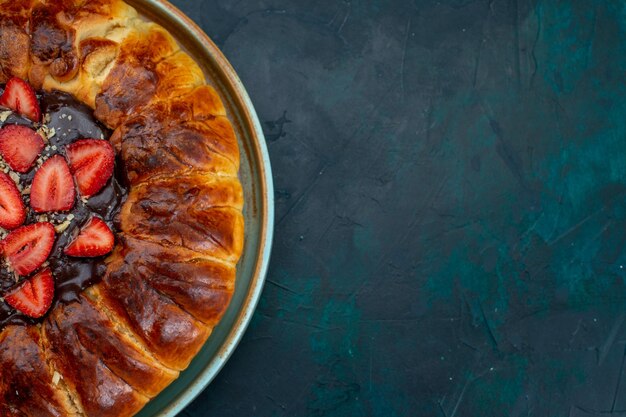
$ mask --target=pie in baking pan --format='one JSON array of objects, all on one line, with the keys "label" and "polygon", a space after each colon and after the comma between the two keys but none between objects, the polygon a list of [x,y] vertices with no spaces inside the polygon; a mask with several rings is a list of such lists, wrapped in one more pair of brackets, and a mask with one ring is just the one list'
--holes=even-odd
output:
[{"label": "pie in baking pan", "polygon": [[234,290],[237,263],[243,248],[243,190],[238,179],[239,153],[236,136],[219,96],[206,82],[202,70],[165,29],[141,17],[133,8],[120,0],[0,0],[0,223],[0,416],[30,417],[61,416],[132,416],[167,386],[188,366],[224,313]]}]

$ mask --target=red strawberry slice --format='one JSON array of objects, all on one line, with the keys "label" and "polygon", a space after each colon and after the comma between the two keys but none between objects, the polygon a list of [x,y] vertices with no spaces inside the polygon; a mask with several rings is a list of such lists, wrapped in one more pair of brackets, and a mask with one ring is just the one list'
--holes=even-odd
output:
[{"label": "red strawberry slice", "polygon": [[19,125],[9,125],[0,129],[0,153],[12,169],[18,172],[25,173],[30,169],[33,163],[43,149],[45,145],[41,136],[33,130],[25,126]]},{"label": "red strawberry slice", "polygon": [[30,204],[34,211],[40,213],[44,212],[63,211],[69,210],[74,206],[75,194],[74,183],[68,166],[64,158],[59,155],[55,155],[47,160],[35,173],[31,187],[30,200]]},{"label": "red strawberry slice", "polygon": [[20,227],[12,232],[3,240],[1,245],[3,254],[12,268],[20,275],[24,276],[33,272],[48,258],[55,240],[55,231],[53,225],[47,222],[41,222]]},{"label": "red strawberry slice", "polygon": [[113,148],[109,142],[105,140],[89,139],[81,139],[66,147],[66,151],[70,166],[71,171],[75,178],[81,196],[85,197],[89,197],[95,194],[103,188],[113,173],[115,156]]},{"label": "red strawberry slice", "polygon": [[23,80],[17,77],[12,77],[6,84],[4,93],[0,97],[0,106],[6,107],[17,112],[18,113],[27,117],[35,122],[39,122],[41,117],[41,113],[35,92],[29,84]]},{"label": "red strawberry slice", "polygon": [[52,273],[50,269],[46,268],[24,282],[5,296],[4,299],[10,306],[28,316],[34,318],[39,318],[43,316],[51,306],[54,294],[54,281]]},{"label": "red strawberry slice", "polygon": [[79,234],[63,251],[67,255],[77,257],[95,257],[104,255],[108,253],[112,250],[114,243],[114,235],[110,229],[104,221],[96,217],[92,217],[86,225],[81,230]]},{"label": "red strawberry slice", "polygon": [[7,174],[0,172],[0,227],[11,230],[23,224],[26,217],[26,213],[24,204],[22,200],[21,195],[15,183]]}]

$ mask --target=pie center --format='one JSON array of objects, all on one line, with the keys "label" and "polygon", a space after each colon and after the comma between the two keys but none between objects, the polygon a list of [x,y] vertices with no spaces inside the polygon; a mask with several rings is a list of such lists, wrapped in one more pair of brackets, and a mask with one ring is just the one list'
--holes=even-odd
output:
[{"label": "pie center", "polygon": [[[0,274],[0,330],[7,325],[32,323],[43,317],[54,303],[75,301],[82,291],[100,280],[106,270],[104,260],[113,248],[116,217],[128,192],[109,140],[110,132],[94,118],[92,110],[68,94],[55,91],[35,94],[26,83],[18,79],[11,79],[0,96],[0,206],[0,249],[3,253]],[[29,94],[35,97],[34,108]]]}]

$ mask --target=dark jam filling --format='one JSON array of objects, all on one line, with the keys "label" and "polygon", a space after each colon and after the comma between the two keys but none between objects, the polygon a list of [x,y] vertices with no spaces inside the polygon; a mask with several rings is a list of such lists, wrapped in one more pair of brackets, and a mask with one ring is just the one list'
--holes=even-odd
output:
[{"label": "dark jam filling", "polygon": [[[61,233],[57,233],[55,242],[48,261],[55,280],[55,296],[51,310],[59,303],[67,303],[78,299],[79,294],[88,287],[100,281],[106,270],[104,262],[106,256],[95,258],[72,258],[63,254],[63,250],[94,213],[102,218],[115,233],[118,229],[115,223],[115,219],[127,195],[127,189],[119,160],[116,160],[114,175],[99,193],[84,201],[77,195],[73,209],[68,213],[47,214],[47,221],[52,222],[55,226],[71,219],[69,226]],[[111,132],[94,119],[92,110],[68,94],[54,91],[50,93],[44,92],[38,95],[42,113],[45,117],[44,124],[50,129],[54,129],[54,135],[50,137],[46,148],[42,154],[46,157],[63,153],[66,146],[79,139],[87,138],[108,139]],[[15,310],[4,302],[0,302],[0,330],[10,324],[31,324],[42,320],[34,320]],[[3,294],[20,283],[23,277],[16,281],[16,277],[3,262],[0,266],[0,294]],[[12,124],[26,125],[36,129],[31,121],[12,113],[0,126]],[[36,165],[28,173],[20,175],[20,184],[25,187],[30,185],[37,169]],[[25,224],[31,224],[39,221],[40,215],[29,210]],[[25,202],[28,209],[29,204]]]}]

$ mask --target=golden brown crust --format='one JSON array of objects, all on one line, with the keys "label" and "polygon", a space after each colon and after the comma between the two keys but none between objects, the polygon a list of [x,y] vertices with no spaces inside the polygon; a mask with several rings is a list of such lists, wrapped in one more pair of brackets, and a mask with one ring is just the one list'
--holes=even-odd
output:
[{"label": "golden brown crust", "polygon": [[142,109],[141,113],[130,117],[117,128],[111,137],[111,141],[126,162],[126,169],[129,181],[133,184],[148,180],[153,177],[166,175],[175,176],[181,173],[198,171],[223,176],[236,177],[239,167],[239,151],[235,133],[229,120],[223,116],[208,114],[213,110],[220,112],[224,109],[208,97],[216,97],[211,88],[196,88],[185,95],[168,102],[156,102]]},{"label": "golden brown crust", "polygon": [[158,100],[168,101],[185,94],[204,84],[204,75],[202,71],[193,59],[184,52],[179,51],[158,63],[155,68],[156,75],[159,81],[157,85],[156,96]]},{"label": "golden brown crust", "polygon": [[0,335],[0,416],[54,417],[77,416],[77,411],[72,405],[67,395],[60,386],[58,381],[54,382],[54,372],[48,367],[42,347],[39,332],[36,327],[9,326]]},{"label": "golden brown crust", "polygon": [[218,323],[227,308],[234,289],[236,269],[233,265],[217,260],[199,256],[199,254],[181,248],[154,243],[126,236],[122,236],[118,245],[120,255],[124,260],[126,267],[133,266],[136,275],[161,294],[168,297],[184,310],[197,319],[208,325],[214,325]]},{"label": "golden brown crust", "polygon": [[[44,326],[47,343],[58,348],[51,350],[51,359],[59,369],[64,369],[63,364],[70,363],[70,372],[81,372],[80,379],[89,385],[95,386],[97,382],[84,379],[87,372],[83,369],[77,370],[77,361],[84,361],[84,353],[78,358],[73,357],[75,350],[69,350],[63,347],[67,343],[81,347],[80,352],[86,351],[92,354],[101,362],[117,377],[137,391],[148,397],[154,396],[179,375],[175,372],[160,366],[155,366],[154,359],[121,332],[105,313],[99,311],[92,301],[81,295],[78,301],[56,308],[47,320]],[[92,367],[93,363],[87,360],[80,367]]]},{"label": "golden brown crust", "polygon": [[[242,188],[237,177],[240,159],[237,139],[223,104],[215,90],[206,84],[201,68],[179,46],[167,30],[144,20],[122,0],[0,0],[0,83],[15,75],[26,79],[37,88],[69,92],[94,109],[95,116],[115,132],[110,139],[122,159],[131,190],[118,219],[122,230],[114,253],[107,259],[107,272],[102,282],[92,288],[75,303],[57,306],[43,324],[41,332],[35,327],[9,327],[0,333],[0,416],[131,416],[188,366],[224,313],[233,294],[236,268],[243,246]],[[7,386],[25,386],[33,381],[31,401],[12,395]],[[62,375],[58,389],[51,383],[54,371]],[[5,372],[4,363],[15,367],[15,372]]]},{"label": "golden brown crust", "polygon": [[18,76],[22,78],[27,78],[30,65],[30,59],[29,55],[30,43],[29,28],[31,12],[34,2],[30,0],[9,0],[0,2],[0,8],[2,8],[2,19],[0,22],[0,82],[5,82],[12,76]]},{"label": "golden brown crust", "polygon": [[146,25],[146,27],[139,27],[126,38],[121,46],[114,66],[108,76],[96,98],[95,116],[109,126],[117,126],[129,116],[136,113],[142,107],[146,106],[155,96],[159,79],[156,68],[161,61],[177,52],[178,47],[167,31],[156,25]]},{"label": "golden brown crust", "polygon": [[[149,398],[137,392],[125,381],[114,373],[101,353],[105,348],[114,353],[115,349],[110,346],[99,346],[93,343],[92,338],[96,336],[90,333],[96,329],[105,334],[107,329],[99,323],[100,316],[91,309],[84,309],[81,313],[87,315],[83,318],[77,317],[74,310],[75,304],[64,307],[58,306],[44,323],[43,330],[45,345],[48,355],[55,366],[63,376],[64,382],[75,395],[75,400],[82,413],[90,416],[95,415],[106,417],[131,416],[143,407]],[[122,356],[117,352],[118,358]],[[93,351],[94,346],[98,349]]]},{"label": "golden brown crust", "polygon": [[116,260],[113,254],[110,270],[101,283],[92,288],[92,293],[96,294],[98,306],[114,313],[136,337],[144,343],[149,351],[162,363],[169,368],[177,370],[185,369],[193,357],[200,349],[210,334],[210,329],[183,310],[172,301],[148,285],[146,281],[137,276],[134,270],[134,266],[126,264],[122,259]]},{"label": "golden brown crust", "polygon": [[237,180],[229,177],[207,177],[197,174],[177,177],[155,178],[149,182],[132,187],[120,214],[120,225],[122,230],[130,235],[147,240],[184,247],[200,253],[229,261],[236,261],[241,253],[240,241],[234,237],[242,234],[243,222],[241,211],[243,200],[241,186]]},{"label": "golden brown crust", "polygon": [[75,30],[69,25],[63,22],[58,17],[64,13],[64,8],[71,8],[70,2],[57,2],[53,4],[35,4],[31,12],[30,27],[32,40],[30,47],[32,65],[30,75],[31,82],[39,87],[43,82],[41,75],[48,73],[61,82],[66,82],[74,78],[78,71],[78,54],[75,48]]},{"label": "golden brown crust", "polygon": [[[120,0],[107,0],[71,1],[53,2],[45,6],[51,13],[50,24],[60,31],[65,29],[65,38],[70,40],[71,47],[66,47],[78,59],[67,64],[76,64],[71,66],[73,77],[66,76],[48,65],[37,65],[37,59],[33,58],[33,66],[30,71],[31,83],[49,90],[57,89],[71,93],[91,107],[95,107],[95,97],[102,89],[103,84],[119,53],[120,46],[135,28],[147,25],[138,18],[136,12]],[[41,43],[46,45],[46,39],[33,33],[33,44]],[[56,54],[61,54],[58,48]]]},{"label": "golden brown crust", "polygon": [[214,89],[210,86],[206,85],[202,85],[181,96],[173,99],[166,103],[169,107],[169,114],[177,115],[180,120],[186,121],[195,120],[199,121],[221,116],[226,116],[226,111],[223,104]]}]

